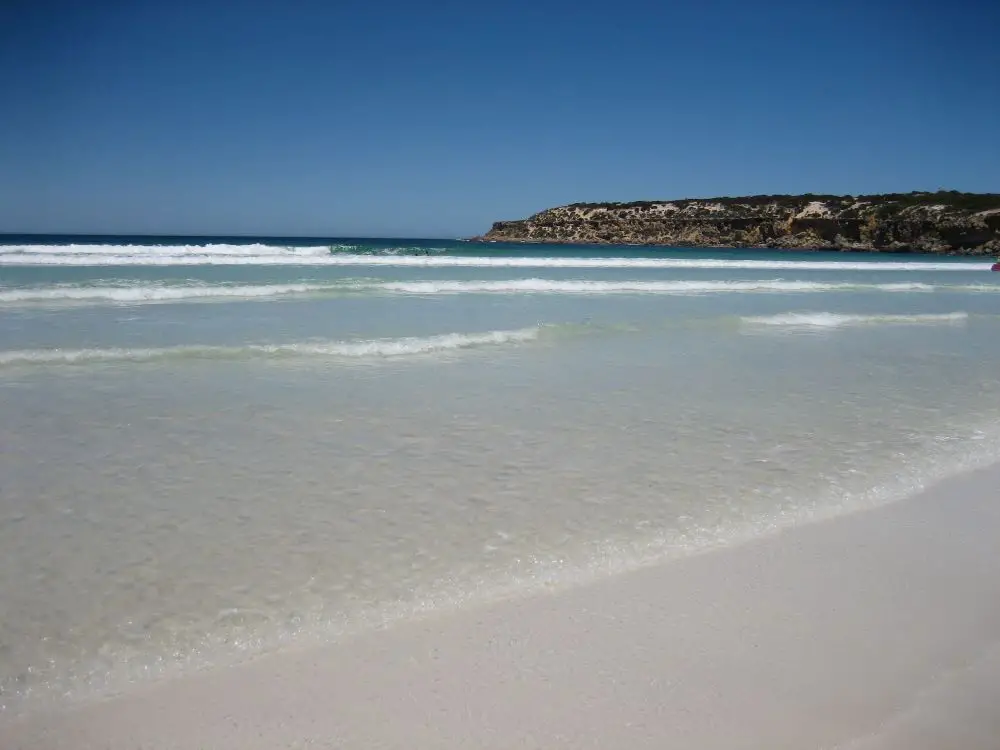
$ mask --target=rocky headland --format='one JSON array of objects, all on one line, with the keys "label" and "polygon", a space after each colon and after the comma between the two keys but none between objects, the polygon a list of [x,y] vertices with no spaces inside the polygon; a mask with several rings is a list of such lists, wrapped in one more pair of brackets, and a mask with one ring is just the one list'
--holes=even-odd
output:
[{"label": "rocky headland", "polygon": [[548,209],[523,220],[497,221],[486,234],[473,240],[527,243],[624,244],[682,247],[716,247],[935,253],[958,255],[1000,255],[1000,194],[963,193],[952,191],[854,196],[812,195],[776,195],[620,203],[580,203]]}]

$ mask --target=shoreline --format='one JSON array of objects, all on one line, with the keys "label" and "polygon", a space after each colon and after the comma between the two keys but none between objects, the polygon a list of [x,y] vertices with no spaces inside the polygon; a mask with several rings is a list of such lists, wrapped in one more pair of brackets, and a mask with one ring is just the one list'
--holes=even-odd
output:
[{"label": "shoreline", "polygon": [[809,250],[923,251],[938,254],[986,255],[1000,251],[1000,194],[975,194],[940,190],[935,193],[919,192],[866,195],[770,195],[620,202],[576,203],[549,208],[523,219],[493,222],[491,229],[479,237],[486,240],[574,240],[600,243],[628,239],[640,244],[655,239],[658,243],[697,247],[722,246]]},{"label": "shoreline", "polygon": [[0,726],[0,742],[5,748],[328,747],[719,747],[914,748],[924,736],[938,738],[928,747],[986,748],[1000,726],[989,707],[1000,701],[1000,687],[989,682],[1000,662],[1000,505],[990,500],[1000,482],[1000,463],[941,481],[909,498],[888,505],[786,529],[777,534],[636,570],[575,587],[477,606],[360,635],[337,644],[268,655],[238,666],[203,672],[137,688],[126,695]]},{"label": "shoreline", "polygon": [[540,245],[571,246],[659,248],[667,250],[712,250],[765,251],[779,253],[828,253],[870,255],[902,255],[922,257],[985,258],[997,258],[996,252],[964,252],[960,250],[951,250],[943,252],[933,252],[906,247],[894,248],[882,248],[828,245],[792,246],[733,244],[687,244],[681,243],[665,244],[653,242],[631,242],[562,240],[558,239],[508,238],[491,239],[484,235],[461,239],[465,243],[481,244]]}]

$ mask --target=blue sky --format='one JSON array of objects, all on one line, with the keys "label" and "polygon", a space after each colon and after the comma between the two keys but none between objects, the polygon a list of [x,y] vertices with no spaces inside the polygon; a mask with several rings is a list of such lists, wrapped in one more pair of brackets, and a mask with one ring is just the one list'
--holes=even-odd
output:
[{"label": "blue sky", "polygon": [[8,0],[0,11],[0,231],[454,237],[486,231],[491,223],[565,203],[787,192],[847,193],[947,189],[1000,192],[1000,44],[1000,2],[904,0],[796,2],[600,2],[548,0],[503,3],[217,0],[59,2]]}]

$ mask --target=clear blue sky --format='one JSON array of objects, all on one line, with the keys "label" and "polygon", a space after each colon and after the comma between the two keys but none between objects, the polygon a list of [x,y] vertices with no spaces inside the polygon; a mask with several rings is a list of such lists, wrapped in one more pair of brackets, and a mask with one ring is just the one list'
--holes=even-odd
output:
[{"label": "clear blue sky", "polygon": [[63,2],[8,0],[0,5],[0,231],[418,236],[449,237],[484,232],[492,222],[571,202],[791,192],[846,193],[947,189],[1000,192],[1000,1],[828,0],[810,2],[541,0],[484,3],[327,0],[106,0]]}]

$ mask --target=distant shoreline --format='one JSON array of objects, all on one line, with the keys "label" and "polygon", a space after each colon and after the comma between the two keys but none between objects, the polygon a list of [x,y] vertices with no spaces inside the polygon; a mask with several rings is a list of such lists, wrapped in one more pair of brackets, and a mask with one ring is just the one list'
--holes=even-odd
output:
[{"label": "distant shoreline", "polygon": [[526,219],[496,222],[486,234],[469,239],[476,242],[657,246],[680,248],[712,248],[810,251],[912,253],[960,256],[990,256],[1000,254],[1000,195],[941,191],[934,193],[915,193],[860,196],[775,195],[619,203],[579,203],[547,209]]},{"label": "distant shoreline", "polygon": [[543,245],[572,246],[631,247],[670,250],[711,250],[766,251],[797,253],[818,253],[825,252],[871,254],[936,255],[945,255],[953,257],[990,257],[996,253],[965,252],[959,251],[934,252],[906,247],[890,249],[824,245],[790,247],[777,245],[685,244],[678,243],[666,244],[654,242],[598,241],[585,241],[550,239],[541,240],[528,238],[495,240],[484,236],[469,237],[460,241],[472,244],[494,244],[539,246]]}]

